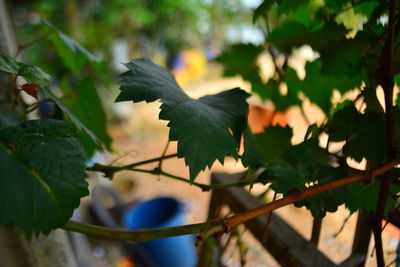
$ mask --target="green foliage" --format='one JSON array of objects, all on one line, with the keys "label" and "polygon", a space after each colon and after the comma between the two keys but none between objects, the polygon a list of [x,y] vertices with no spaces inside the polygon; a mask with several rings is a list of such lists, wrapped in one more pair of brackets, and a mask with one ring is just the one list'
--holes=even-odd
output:
[{"label": "green foliage", "polygon": [[92,81],[88,79],[84,79],[76,86],[72,87],[66,82],[62,83],[61,86],[62,91],[65,97],[62,101],[69,111],[67,115],[73,114],[87,129],[83,130],[88,134],[81,135],[81,139],[85,145],[88,154],[92,155],[94,151],[98,149],[99,142],[109,150],[111,149],[111,139],[107,133],[106,116],[102,106],[101,100]]},{"label": "green foliage", "polygon": [[[2,212],[0,216],[0,224],[15,225],[22,229],[28,237],[41,233],[48,234],[51,230],[64,225],[71,216],[73,211],[80,204],[80,198],[88,194],[85,169],[85,159],[79,142],[76,138],[74,127],[62,121],[52,120],[31,120],[12,126],[0,128],[0,178],[1,189],[0,206]],[[1,114],[2,121],[8,121],[15,120],[9,114]]]},{"label": "green foliage", "polygon": [[[250,174],[263,173],[251,182],[269,183],[272,189],[285,195],[319,184],[328,183],[356,173],[348,163],[350,158],[360,163],[365,158],[371,166],[383,164],[392,157],[388,148],[391,127],[387,127],[391,113],[385,114],[388,107],[383,108],[377,97],[377,88],[400,82],[399,37],[395,41],[394,55],[387,60],[389,26],[379,20],[388,13],[387,2],[372,0],[359,2],[326,0],[266,0],[254,11],[254,19],[265,31],[265,45],[235,44],[218,57],[217,61],[224,65],[224,76],[240,75],[251,84],[252,92],[274,105],[276,111],[285,111],[292,107],[303,108],[302,102],[305,98],[321,109],[325,117],[322,123],[309,125],[303,141],[295,145],[291,143],[292,131],[291,127],[269,126],[264,133],[254,135],[247,126],[248,105],[246,101],[249,94],[238,88],[195,99],[189,97],[166,70],[146,59],[138,59],[126,64],[129,70],[121,76],[120,93],[116,101],[161,102],[159,118],[168,121],[169,141],[178,141],[178,157],[184,158],[189,170],[192,185],[200,171],[211,167],[216,160],[222,163],[229,156],[242,161],[243,165],[250,168]],[[91,154],[103,145],[109,149],[111,141],[106,131],[106,118],[96,86],[88,77],[105,65],[78,43],[47,22],[46,27],[49,39],[62,63],[54,67],[55,79],[61,81],[60,88],[64,98],[60,100],[47,86],[52,78],[38,67],[18,62],[9,57],[0,56],[0,71],[23,77],[31,84],[36,84],[42,97],[55,103],[73,124],[55,120],[24,120],[26,113],[20,117],[9,111],[0,111],[0,224],[16,225],[29,236],[50,231],[65,224],[83,196],[88,194],[82,140],[87,152]],[[88,22],[96,37],[95,43],[105,41],[104,32],[111,32],[117,36],[126,36],[134,31],[149,40],[158,40],[170,53],[183,46],[185,38],[190,40],[194,13],[199,6],[192,1],[149,1],[116,1],[116,7],[125,9],[120,13],[113,9],[97,10],[95,17],[106,14],[111,26],[95,30],[94,22]],[[375,210],[381,186],[380,178],[374,178],[368,183],[358,183],[325,192],[294,204],[307,207],[315,217],[324,217],[327,212],[333,212],[344,203],[352,213],[360,209]],[[291,61],[297,49],[306,46],[312,48],[315,58],[305,63],[305,78],[300,77]],[[259,59],[262,53],[268,53],[273,59],[275,73],[267,82],[260,75]],[[393,110],[395,146],[392,151],[397,151],[400,143],[400,101],[398,96]],[[389,212],[399,191],[397,186],[391,185],[389,198],[384,214]],[[355,90],[357,96],[355,100],[346,100],[346,93]],[[344,143],[335,152],[329,147],[332,142]],[[170,23],[184,31],[170,32]],[[178,20],[170,13],[177,10],[183,19]],[[115,33],[111,29],[124,24],[121,32]],[[14,92],[16,107],[19,88],[11,88]],[[243,155],[238,155],[242,138],[244,142]],[[340,95],[340,103],[332,100],[335,93]],[[387,65],[393,59],[393,74],[388,72],[392,67]],[[139,31],[133,23],[143,27]]]},{"label": "green foliage", "polygon": [[137,59],[125,65],[130,69],[121,76],[121,92],[115,102],[125,101],[142,102],[140,101],[152,102],[160,99],[162,103],[159,118],[167,121],[170,128],[169,141],[178,141],[178,156],[183,157],[190,170],[190,179],[194,180],[198,173],[211,165],[217,160],[223,163],[226,156],[237,158],[237,151],[244,128],[248,110],[248,106],[245,100],[248,96],[247,93],[237,88],[214,95],[210,95],[197,99],[193,99],[186,95],[178,85],[173,77],[166,70],[146,59]]},{"label": "green foliage", "polygon": [[372,160],[376,162],[383,162],[386,157],[386,148],[387,146],[385,137],[386,135],[384,121],[381,115],[371,112],[362,114],[357,111],[352,102],[347,101],[338,106],[336,110],[328,124],[328,131],[330,134],[330,141],[347,141],[343,148],[344,155],[352,158],[359,162],[364,158],[368,160]]},{"label": "green foliage", "polygon": [[[319,107],[326,114],[324,123],[310,125],[303,142],[297,145],[291,145],[289,135],[284,135],[283,128],[267,128],[264,134],[257,136],[246,133],[244,140],[245,148],[242,159],[244,165],[254,169],[262,167],[266,168],[259,180],[264,183],[272,182],[271,188],[280,193],[289,194],[293,191],[303,189],[311,185],[330,181],[350,175],[348,162],[349,158],[359,162],[365,159],[374,165],[384,163],[387,159],[387,151],[385,111],[377,97],[377,87],[383,83],[386,62],[384,57],[387,52],[386,42],[388,25],[380,22],[380,18],[388,15],[388,7],[385,3],[373,0],[353,2],[347,0],[333,1],[306,0],[302,1],[276,0],[266,0],[255,10],[253,19],[263,28],[266,36],[264,45],[259,46],[238,44],[223,52],[218,61],[223,64],[226,76],[240,74],[244,79],[252,84],[252,92],[260,96],[263,100],[273,104],[276,111],[284,111],[294,106],[302,106],[301,101],[305,98]],[[375,182],[369,185],[357,184],[327,192],[298,203],[295,206],[307,206],[315,217],[323,217],[327,211],[336,211],[338,205],[345,203],[351,212],[361,209],[375,210],[380,184]],[[305,64],[305,77],[300,79],[290,61],[296,55],[297,49],[308,45],[317,56]],[[268,81],[262,82],[260,71],[257,65],[261,55],[266,53],[273,57],[275,73]],[[400,116],[399,109],[396,105],[393,110],[396,145],[400,144]],[[393,80],[398,86],[399,82],[398,40],[395,47]],[[344,142],[340,149],[333,152],[328,149],[330,142]],[[346,92],[358,90],[356,100],[346,100]],[[341,95],[342,102],[338,104],[333,101],[335,91]],[[328,136],[328,144],[320,144],[323,134]],[[282,86],[287,86],[287,93],[282,93]],[[393,192],[399,191],[392,185]],[[396,104],[400,104],[399,95]]]},{"label": "green foliage", "polygon": [[44,96],[43,97],[51,100],[62,110],[78,129],[85,133],[90,139],[92,143],[94,143],[97,147],[101,147],[101,142],[91,130],[87,128],[87,126],[82,123],[60,99],[56,96],[49,90],[46,88],[39,88],[40,93]]},{"label": "green foliage", "polygon": [[243,131],[247,114],[248,106],[246,102],[247,93],[237,88],[217,94],[205,96],[198,99],[192,99],[184,93],[175,80],[166,70],[147,59],[138,59],[126,64],[129,70],[121,76],[121,92],[116,101],[151,102],[161,99],[160,119],[169,121],[168,125],[171,129],[169,136],[169,141],[178,141],[178,156],[183,157],[190,170],[190,179],[194,180],[198,173],[207,167],[211,167],[215,160],[223,163],[226,156],[237,158],[237,151]]},{"label": "green foliage", "polygon": [[96,63],[101,61],[93,55],[78,43],[49,23],[45,21],[44,24],[52,31],[54,31],[54,33],[50,35],[49,40],[52,42],[56,49],[58,54],[70,71],[76,74],[82,71],[82,69],[88,62]]},{"label": "green foliage", "polygon": [[50,82],[51,78],[49,75],[39,68],[35,66],[15,61],[14,59],[5,55],[0,54],[0,71],[1,71],[13,74],[24,77],[29,83],[34,83],[40,85],[46,85]]},{"label": "green foliage", "polygon": [[280,155],[291,147],[292,128],[288,127],[283,128],[279,126],[269,127],[264,131],[266,132],[256,135],[257,142],[262,149],[263,158],[266,163],[271,163],[280,156]]}]

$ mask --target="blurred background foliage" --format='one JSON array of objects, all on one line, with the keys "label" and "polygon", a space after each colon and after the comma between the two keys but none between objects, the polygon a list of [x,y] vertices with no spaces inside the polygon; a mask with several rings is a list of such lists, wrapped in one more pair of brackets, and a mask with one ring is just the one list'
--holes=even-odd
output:
[{"label": "blurred background foliage", "polygon": [[[13,12],[20,36],[20,45],[25,48],[22,55],[26,61],[39,66],[54,77],[49,89],[63,101],[64,105],[100,139],[107,149],[111,151],[111,139],[107,131],[107,121],[114,118],[113,108],[103,108],[104,106],[112,107],[111,103],[115,96],[117,75],[126,70],[123,64],[134,58],[142,57],[149,58],[158,63],[169,68],[177,77],[178,82],[183,83],[189,80],[186,73],[181,70],[183,65],[187,68],[191,68],[191,76],[201,77],[207,68],[207,59],[213,59],[226,44],[235,40],[231,28],[241,32],[242,24],[252,28],[251,15],[251,8],[255,8],[259,1],[225,0],[114,0],[57,1],[53,0],[40,0],[36,1],[13,1]],[[69,118],[55,107],[42,106],[42,115],[46,115],[46,108],[52,112],[47,116]],[[89,156],[95,152],[96,147],[85,134],[81,135]]]}]

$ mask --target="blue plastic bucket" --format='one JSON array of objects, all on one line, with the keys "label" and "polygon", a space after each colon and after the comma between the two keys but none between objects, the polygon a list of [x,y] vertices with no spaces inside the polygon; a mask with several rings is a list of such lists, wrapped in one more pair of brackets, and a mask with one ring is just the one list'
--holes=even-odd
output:
[{"label": "blue plastic bucket", "polygon": [[[123,220],[124,226],[130,229],[159,228],[177,226],[185,224],[184,213],[184,207],[182,203],[172,198],[166,197],[159,197],[141,203],[124,213]],[[197,262],[194,239],[193,235],[185,235],[181,236],[165,238],[140,243],[147,251],[157,265],[161,267],[194,267]]]}]

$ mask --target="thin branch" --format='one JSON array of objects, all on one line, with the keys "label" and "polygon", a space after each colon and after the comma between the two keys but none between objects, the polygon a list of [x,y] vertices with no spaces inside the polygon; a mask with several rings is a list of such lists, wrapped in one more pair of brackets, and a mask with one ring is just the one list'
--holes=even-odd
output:
[{"label": "thin branch", "polygon": [[[107,177],[111,179],[116,172],[125,171],[129,171],[145,173],[164,176],[170,178],[181,181],[200,188],[201,190],[206,191],[225,188],[230,187],[242,187],[250,184],[252,181],[241,181],[233,183],[223,184],[219,184],[211,185],[194,182],[187,179],[161,170],[157,168],[150,170],[134,168],[130,167],[130,165],[117,167],[119,166],[111,166],[99,164],[95,164],[95,165],[86,169],[89,171],[94,171],[101,172]],[[137,164],[142,166],[143,162],[139,162],[131,165],[135,165]],[[146,164],[152,161],[153,163],[154,159],[147,161]]]},{"label": "thin branch", "polygon": [[[263,237],[263,242],[266,243],[268,235],[270,225],[272,217],[272,210],[268,215],[265,227],[264,226]],[[277,196],[277,192],[274,192],[274,194],[272,202],[276,201]]]},{"label": "thin branch", "polygon": [[32,104],[27,107],[25,111],[25,115],[30,113],[31,112],[32,112],[40,107],[40,105],[46,102],[51,101],[50,99],[46,98],[43,99]]},{"label": "thin branch", "polygon": [[348,215],[343,222],[339,230],[335,233],[333,237],[336,238],[343,230],[345,226],[353,214],[354,213],[352,213]]},{"label": "thin branch", "polygon": [[[397,0],[391,0],[390,2],[388,32],[387,40],[381,55],[380,69],[381,73],[379,73],[380,83],[384,91],[385,103],[385,117],[387,145],[387,159],[390,160],[394,159],[396,155],[395,146],[395,134],[393,110],[394,72],[394,64],[393,60],[395,41],[395,19],[397,7]],[[373,231],[375,242],[377,266],[381,267],[385,267],[381,232],[382,234],[382,227],[381,222],[383,217],[386,204],[390,191],[391,182],[394,173],[392,169],[385,173],[382,181],[376,206],[373,222]]]},{"label": "thin branch", "polygon": [[259,207],[222,219],[209,221],[204,223],[157,229],[127,230],[114,229],[70,221],[62,228],[66,230],[73,231],[106,238],[126,240],[137,241],[141,242],[160,238],[190,234],[194,234],[198,233],[200,235],[198,239],[199,242],[210,236],[217,236],[230,230],[240,224],[277,209],[303,200],[332,189],[358,182],[367,181],[384,173],[393,168],[400,163],[400,159],[396,159],[370,171],[336,180],[331,182],[310,187]]},{"label": "thin branch", "polygon": [[279,208],[301,201],[305,199],[319,194],[327,191],[333,189],[358,182],[368,181],[372,177],[376,177],[394,168],[394,166],[400,163],[400,159],[389,162],[381,166],[370,171],[365,172],[362,174],[358,174],[333,181],[327,183],[315,185],[294,193],[270,203],[251,210],[245,211],[224,220],[228,230],[240,224],[257,217]]},{"label": "thin branch", "polygon": [[178,155],[176,152],[175,154],[165,155],[164,156],[151,159],[134,163],[123,166],[121,167],[126,168],[131,168],[139,166],[144,165],[151,163],[157,162],[164,159],[174,158],[178,156]]},{"label": "thin branch", "polygon": [[15,58],[17,58],[20,53],[24,50],[41,41],[45,39],[49,36],[55,32],[55,30],[50,30],[49,32],[45,33],[33,40],[24,44],[22,44],[18,45],[18,48],[14,57]]},{"label": "thin branch", "polygon": [[158,167],[161,171],[162,167],[163,160],[165,157],[166,153],[169,146],[170,142],[168,141],[165,147],[161,156],[161,159],[159,161]]},{"label": "thin branch", "polygon": [[128,240],[132,241],[143,242],[151,240],[160,238],[176,236],[190,234],[195,234],[200,232],[204,225],[203,223],[195,224],[173,227],[153,229],[126,230],[109,228],[100,226],[82,223],[74,221],[69,221],[61,228],[65,230],[82,233],[97,237],[107,238],[121,240]]}]

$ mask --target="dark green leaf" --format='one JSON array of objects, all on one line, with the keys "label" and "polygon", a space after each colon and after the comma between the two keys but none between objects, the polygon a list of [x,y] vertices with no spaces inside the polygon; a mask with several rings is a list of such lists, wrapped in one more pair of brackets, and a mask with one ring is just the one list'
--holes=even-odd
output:
[{"label": "dark green leaf", "polygon": [[352,123],[354,126],[354,130],[348,140],[346,144],[343,149],[343,153],[359,162],[364,158],[375,161],[379,162],[383,162],[386,158],[386,138],[385,124],[383,118],[379,114],[370,112],[361,116],[360,120],[354,121]]},{"label": "dark green leaf", "polygon": [[[363,209],[370,211],[375,210],[377,201],[378,200],[381,182],[380,180],[374,180],[371,184],[357,183],[347,186],[348,190],[348,194],[346,202],[346,207],[353,213],[358,210]],[[392,208],[395,204],[395,201],[393,197],[389,196],[386,204],[384,213],[386,217],[391,207]],[[392,185],[390,190],[391,194],[396,194],[400,188],[397,185]]]},{"label": "dark green leaf", "polygon": [[161,106],[160,119],[169,121],[170,133],[169,137],[170,141],[178,141],[178,156],[183,157],[190,170],[190,178],[193,180],[201,170],[211,166],[217,160],[223,163],[226,156],[237,157],[237,149],[240,142],[239,136],[243,133],[249,105],[246,103],[247,93],[237,88],[214,95],[209,95],[196,100],[187,96],[177,84],[174,78],[163,68],[146,59],[138,59],[126,64],[129,70],[121,76],[121,92],[116,101],[150,102],[160,99],[163,104]]},{"label": "dark green leaf", "polygon": [[373,11],[380,5],[379,1],[373,0],[371,1],[367,1],[354,6],[354,11],[355,13],[359,13],[364,15],[368,18],[372,15]]},{"label": "dark green leaf", "polygon": [[98,63],[101,61],[78,43],[60,31],[55,27],[48,22],[45,21],[44,24],[49,28],[55,32],[49,36],[49,40],[53,43],[57,50],[58,54],[61,58],[63,62],[71,71],[75,73],[79,73],[85,65],[87,63]]},{"label": "dark green leaf", "polygon": [[347,100],[337,105],[330,120],[329,120],[327,125],[329,134],[330,141],[341,141],[346,140],[350,138],[350,134],[357,131],[356,126],[353,122],[361,120],[361,115],[354,106],[354,102]]},{"label": "dark green leaf", "polygon": [[253,22],[257,21],[259,17],[266,16],[270,10],[274,7],[276,7],[278,12],[278,14],[282,15],[287,14],[291,14],[293,18],[293,16],[298,18],[299,14],[299,9],[302,9],[304,15],[309,15],[309,14],[311,10],[307,9],[308,4],[309,6],[310,0],[300,0],[296,1],[288,0],[265,0],[261,5],[256,8],[253,14]]},{"label": "dark green leaf", "polygon": [[291,192],[294,190],[299,190],[304,188],[306,186],[304,185],[305,181],[303,175],[295,169],[285,162],[281,162],[278,164],[268,167],[268,173],[276,179],[272,184],[271,187],[275,192],[286,194]]},{"label": "dark green leaf", "polygon": [[386,156],[386,149],[385,126],[382,116],[374,112],[368,112],[364,114],[359,113],[354,106],[353,102],[349,101],[346,101],[337,106],[335,111],[327,126],[331,141],[346,141],[343,151],[344,155],[352,158],[359,162],[364,158],[369,160],[380,161],[384,160]]},{"label": "dark green leaf", "polygon": [[330,45],[335,40],[343,38],[348,31],[342,26],[330,22],[323,24],[318,23],[307,26],[297,21],[287,21],[280,26],[274,29],[267,38],[267,41],[271,42],[277,48],[284,52],[290,52],[294,48],[300,47],[304,45],[310,45],[314,49],[318,51],[325,47]]},{"label": "dark green leaf", "polygon": [[20,123],[21,120],[20,119],[17,113],[9,111],[0,111],[0,129],[7,127],[15,126]]},{"label": "dark green leaf", "polygon": [[[83,79],[78,86],[71,87],[68,83],[64,82],[61,86],[62,91],[66,98],[62,100],[62,101],[71,113],[75,115],[78,120],[84,125],[104,144],[107,149],[111,149],[111,139],[107,132],[106,115],[103,109],[100,98],[94,85],[89,79]],[[81,136],[89,156],[93,154],[97,148],[96,144],[91,139],[89,135],[86,134]]]},{"label": "dark green leaf", "polygon": [[279,126],[275,126],[271,127],[265,128],[265,132],[256,135],[256,140],[259,146],[264,159],[267,163],[271,163],[279,157],[280,155],[291,147],[292,129],[288,126],[283,128]]},{"label": "dark green leaf", "polygon": [[263,159],[263,155],[260,148],[259,144],[258,144],[255,136],[248,127],[244,133],[244,151],[241,159],[243,164],[245,167],[249,167],[254,170],[256,170],[265,165],[265,161]]},{"label": "dark green leaf", "polygon": [[15,61],[15,60],[8,56],[0,54],[0,71],[6,72],[18,75],[24,77],[28,82],[33,83],[44,86],[48,84],[51,79],[50,75],[49,75],[39,68],[35,66]]},{"label": "dark green leaf", "polygon": [[258,46],[251,44],[235,44],[228,49],[224,51],[224,53],[217,58],[216,61],[224,65],[224,76],[231,76],[242,75],[243,79],[247,80],[251,82],[260,82],[259,69],[257,62],[257,59],[264,49],[262,46]]},{"label": "dark green leaf", "polygon": [[[400,86],[400,73],[399,73],[395,75],[394,80],[397,86]],[[400,99],[398,96],[397,99],[397,105],[399,105]]]},{"label": "dark green leaf", "polygon": [[326,77],[322,76],[320,72],[321,63],[318,60],[313,62],[307,62],[306,67],[306,77],[303,81],[302,86],[302,90],[307,97],[314,103],[318,105],[326,114],[328,114],[331,106],[331,100],[332,94],[334,87]]},{"label": "dark green leaf", "polygon": [[73,113],[69,110],[59,98],[54,95],[51,91],[46,88],[39,88],[39,90],[43,96],[43,97],[51,100],[64,112],[77,128],[89,136],[91,140],[94,144],[100,148],[101,146],[101,142],[92,131],[87,128]]},{"label": "dark green leaf", "polygon": [[75,132],[74,127],[62,121],[50,120],[36,120],[24,122],[14,127],[5,128],[0,131],[0,205],[1,212],[0,217],[0,224],[7,225],[15,225],[26,233],[27,237],[31,237],[33,233],[37,234],[42,233],[47,234],[52,230],[65,224],[71,216],[73,211],[80,204],[80,198],[88,194],[85,169],[85,159],[78,141],[74,136]]}]

